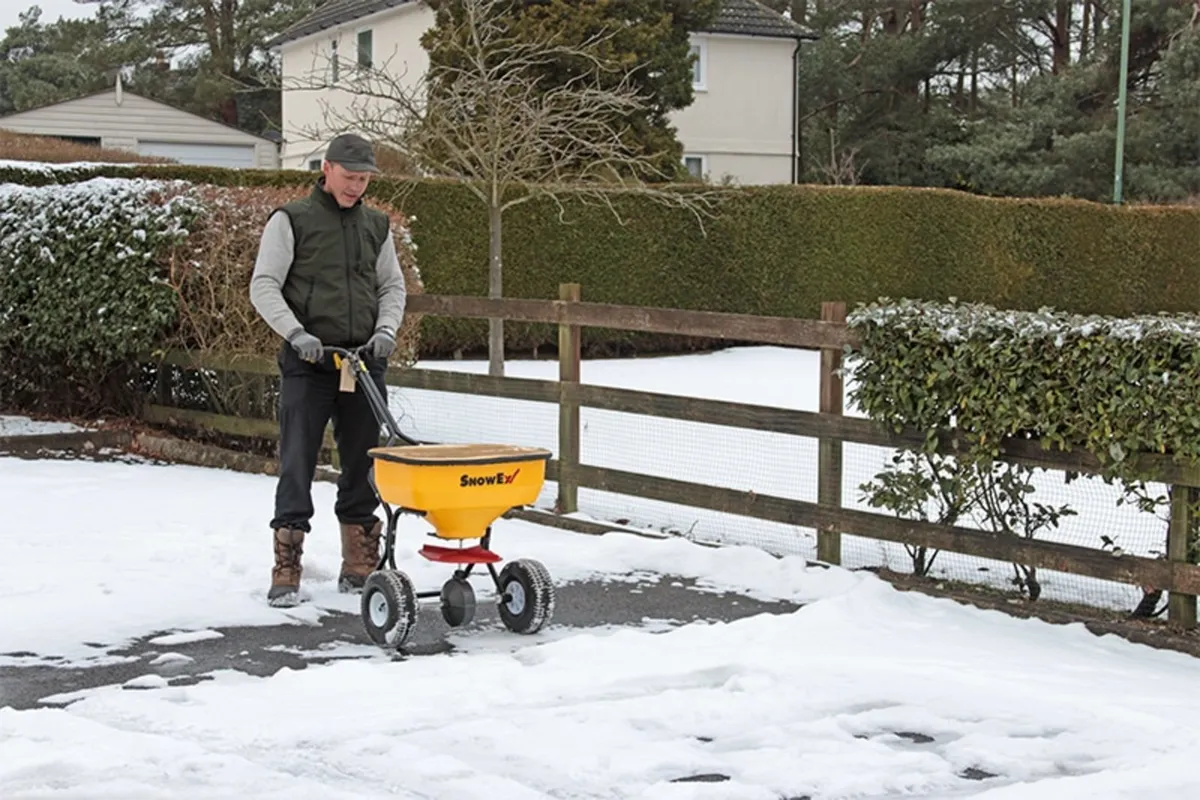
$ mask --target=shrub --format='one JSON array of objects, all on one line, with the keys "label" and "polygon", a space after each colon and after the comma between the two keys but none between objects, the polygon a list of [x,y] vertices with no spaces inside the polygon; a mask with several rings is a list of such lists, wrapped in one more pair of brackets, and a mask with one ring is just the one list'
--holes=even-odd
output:
[{"label": "shrub", "polygon": [[[631,193],[615,194],[620,224],[608,210],[566,200],[563,215],[552,200],[534,200],[511,209],[504,216],[505,295],[510,297],[556,298],[560,282],[579,282],[586,301],[815,318],[823,301],[869,302],[881,297],[909,297],[942,302],[952,297],[1028,311],[1048,304],[1073,313],[1119,315],[1200,309],[1200,207],[1109,206],[1074,200],[985,198],[946,190],[881,187],[765,186],[722,189],[724,201],[703,231],[688,211],[668,209]],[[446,181],[384,177],[372,182],[371,197],[416,219],[413,228],[427,291],[439,294],[486,295],[487,212],[465,187]],[[31,171],[0,165],[0,179],[34,183],[67,182],[95,174],[241,186],[308,187],[315,176],[307,171],[222,170],[213,168],[139,165]],[[422,327],[422,354],[429,356],[486,351],[486,322],[429,317]],[[587,328],[583,336],[588,353],[680,349],[705,345],[695,340]],[[557,344],[552,326],[506,324],[507,345],[513,352]]]},{"label": "shrub", "polygon": [[24,407],[37,407],[43,401],[87,405],[113,381],[121,381],[118,367],[158,341],[175,321],[175,296],[165,281],[165,267],[186,240],[188,231],[201,213],[201,205],[185,184],[99,178],[80,183],[44,188],[0,187],[0,249],[6,266],[0,273],[0,356],[4,361],[3,400]]},{"label": "shrub", "polygon": [[[0,271],[0,360],[6,379],[0,387],[0,404],[35,411],[77,413],[124,413],[138,394],[129,390],[146,377],[135,368],[138,359],[154,349],[177,348],[205,354],[275,356],[279,341],[250,305],[248,288],[263,224],[273,208],[301,194],[301,189],[230,188],[135,178],[95,178],[84,182],[42,187],[0,186],[0,249],[7,267]],[[423,290],[411,249],[407,218],[390,208],[398,251],[410,293]],[[412,361],[418,346],[419,316],[405,315],[396,361]],[[220,382],[204,381],[208,395],[220,394]]]},{"label": "shrub", "polygon": [[[1159,473],[1145,454],[1161,455],[1188,466],[1200,463],[1200,412],[1194,399],[1200,395],[1200,317],[1190,314],[1121,317],[1072,314],[1045,308],[1037,311],[997,310],[987,305],[884,300],[861,307],[849,315],[849,326],[862,337],[851,397],[869,416],[897,430],[907,427],[927,434],[921,456],[897,457],[889,468],[861,487],[869,503],[907,518],[945,517],[948,522],[971,516],[987,530],[1031,538],[1076,512],[1068,506],[1057,507],[1030,499],[1036,492],[1031,469],[998,460],[1004,437],[1036,439],[1047,449],[1090,452],[1101,462],[1103,479],[1123,487],[1118,504],[1131,502],[1144,512],[1155,512],[1169,501],[1147,489]],[[1014,581],[1035,600],[1040,590],[1036,569],[1016,564]],[[937,452],[945,433],[957,447],[953,460]],[[916,571],[929,561],[926,553],[910,551]],[[1194,562],[1199,554],[1193,529],[1188,556]],[[1153,603],[1156,587],[1149,587],[1140,609]],[[1195,492],[1188,493],[1195,512]]]},{"label": "shrub", "polygon": [[849,325],[863,337],[854,399],[869,416],[892,426],[907,426],[928,432],[931,444],[939,431],[951,430],[982,457],[998,456],[1000,439],[1011,436],[1039,439],[1046,447],[1095,453],[1112,475],[1134,476],[1138,453],[1166,454],[1189,464],[1200,463],[1200,412],[1194,400],[1200,395],[1200,317],[1182,314],[1128,317],[1084,316],[1046,309],[1034,312],[999,311],[982,304],[943,304],[905,300],[897,303],[882,301],[858,308],[849,317]]},{"label": "shrub", "polygon": [[145,156],[129,151],[103,148],[56,138],[26,134],[0,128],[0,159],[25,162],[64,163],[143,163],[174,164],[173,160],[161,157]]},{"label": "shrub", "polygon": [[[225,187],[199,185],[193,191],[204,212],[196,218],[187,247],[170,267],[169,282],[178,294],[179,324],[162,345],[202,354],[234,356],[248,355],[274,357],[280,346],[280,338],[263,322],[250,302],[248,289],[264,224],[274,209],[307,193],[307,188]],[[423,288],[411,245],[411,235],[407,218],[393,208],[383,208],[389,214],[408,293],[419,294]],[[398,335],[398,347],[392,363],[409,364],[416,360],[421,316],[407,313]]]}]

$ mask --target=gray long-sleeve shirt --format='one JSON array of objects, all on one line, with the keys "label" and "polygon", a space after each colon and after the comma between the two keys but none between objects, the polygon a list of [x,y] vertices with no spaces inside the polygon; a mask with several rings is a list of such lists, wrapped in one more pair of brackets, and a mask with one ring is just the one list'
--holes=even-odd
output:
[{"label": "gray long-sleeve shirt", "polygon": [[[303,327],[285,301],[281,290],[293,262],[294,238],[290,220],[285,212],[277,211],[270,216],[264,228],[250,284],[250,299],[256,310],[276,333],[286,339]],[[406,297],[406,289],[393,238],[390,234],[383,244],[376,262],[379,302],[376,329],[387,328],[393,335],[398,331],[403,320]]]}]

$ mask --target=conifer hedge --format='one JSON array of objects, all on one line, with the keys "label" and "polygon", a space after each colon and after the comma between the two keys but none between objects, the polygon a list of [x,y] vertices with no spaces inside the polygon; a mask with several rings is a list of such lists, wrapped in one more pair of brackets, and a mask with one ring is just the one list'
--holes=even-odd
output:
[{"label": "conifer hedge", "polygon": [[[896,188],[774,186],[723,190],[723,202],[702,228],[688,211],[666,208],[634,195],[618,195],[614,203],[625,224],[619,224],[609,210],[568,201],[563,219],[552,201],[534,201],[515,207],[504,215],[505,294],[512,297],[554,298],[561,282],[581,283],[586,301],[816,318],[822,301],[868,302],[886,296],[936,301],[952,298],[1029,311],[1047,305],[1072,313],[1120,315],[1200,309],[1200,208],[1113,206],[1063,199],[996,199],[943,190]],[[486,294],[486,209],[462,187],[449,182],[378,179],[370,189],[373,199],[392,202],[410,218],[425,290],[437,294]],[[307,171],[242,171],[179,166],[44,166],[34,168],[0,167],[0,180],[32,184],[69,183],[99,174],[230,185],[300,186],[315,178]],[[487,338],[484,322],[426,318],[421,332],[425,356],[481,351]],[[613,331],[589,330],[584,333],[588,351],[689,346],[686,342]],[[516,352],[557,341],[549,326],[507,325],[508,346]]]}]

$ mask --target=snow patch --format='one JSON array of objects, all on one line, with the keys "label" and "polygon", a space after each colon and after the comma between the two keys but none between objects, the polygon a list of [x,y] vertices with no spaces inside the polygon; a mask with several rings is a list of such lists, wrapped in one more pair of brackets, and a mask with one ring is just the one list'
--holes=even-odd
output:
[{"label": "snow patch", "polygon": [[87,429],[68,422],[34,420],[30,417],[17,415],[0,415],[0,437],[43,435],[83,432]]},{"label": "snow patch", "polygon": [[150,644],[172,646],[202,641],[223,638],[224,634],[218,631],[205,629],[196,631],[188,631],[158,636],[148,640]]},{"label": "snow patch", "polygon": [[122,685],[123,688],[130,689],[160,689],[169,686],[166,678],[156,674],[147,674],[125,681]]},{"label": "snow patch", "polygon": [[154,666],[189,663],[195,660],[191,657],[180,653],[168,652],[157,656],[147,663]]}]

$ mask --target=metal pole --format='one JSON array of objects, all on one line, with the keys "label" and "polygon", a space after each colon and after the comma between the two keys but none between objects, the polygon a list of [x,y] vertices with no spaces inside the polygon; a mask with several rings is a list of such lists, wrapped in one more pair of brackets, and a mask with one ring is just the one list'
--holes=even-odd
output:
[{"label": "metal pole", "polygon": [[1123,0],[1120,75],[1118,105],[1118,114],[1116,138],[1116,152],[1114,172],[1114,189],[1113,200],[1114,204],[1121,204],[1123,197],[1124,150],[1127,95],[1129,49],[1130,45],[1131,0]]}]

